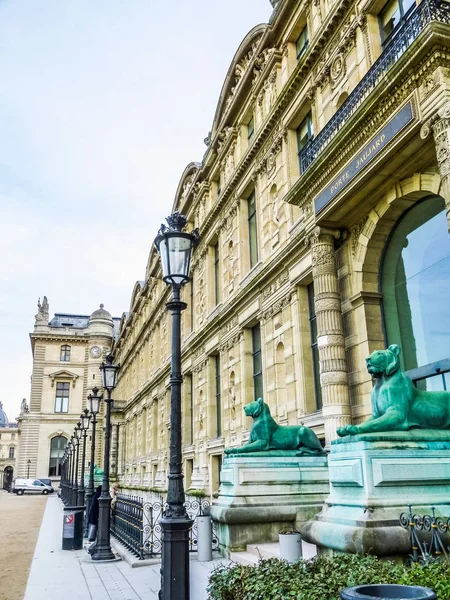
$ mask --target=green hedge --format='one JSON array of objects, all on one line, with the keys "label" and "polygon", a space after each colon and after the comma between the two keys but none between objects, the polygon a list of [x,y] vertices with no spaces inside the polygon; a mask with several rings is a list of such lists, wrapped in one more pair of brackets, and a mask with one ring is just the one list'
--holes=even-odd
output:
[{"label": "green hedge", "polygon": [[344,588],[362,584],[379,583],[392,583],[408,585],[418,585],[431,588],[437,593],[439,600],[450,600],[450,562],[433,562],[423,567],[416,565],[409,568],[370,556],[362,556],[350,554],[331,556],[319,556],[309,561],[302,561],[292,564],[277,559],[261,560],[257,566],[223,565],[214,570],[211,576],[208,589],[210,600],[340,600],[339,592]]}]

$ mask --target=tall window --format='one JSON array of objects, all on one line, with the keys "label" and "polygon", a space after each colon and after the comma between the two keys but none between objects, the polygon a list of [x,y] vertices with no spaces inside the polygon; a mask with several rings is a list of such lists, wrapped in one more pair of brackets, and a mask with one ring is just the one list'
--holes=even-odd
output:
[{"label": "tall window", "polygon": [[215,359],[215,366],[216,396],[216,434],[218,438],[222,435],[221,408],[221,383],[220,360],[220,356],[216,354]]},{"label": "tall window", "polygon": [[308,294],[309,315],[310,327],[311,345],[313,365],[313,371],[315,395],[316,405],[316,409],[319,410],[322,408],[322,390],[320,382],[320,370],[319,353],[317,339],[317,319],[315,310],[314,295],[314,285],[312,283],[307,286]]},{"label": "tall window", "polygon": [[297,129],[297,142],[300,171],[302,172],[301,162],[300,158],[302,150],[305,147],[309,140],[313,138],[314,134],[311,111],[309,112],[303,120],[300,125]]},{"label": "tall window", "polygon": [[415,0],[388,0],[379,14],[379,19],[382,41],[384,44],[398,26],[409,10],[413,8],[416,4]]},{"label": "tall window", "polygon": [[70,361],[70,357],[71,347],[68,345],[62,345],[60,351],[60,361],[63,362],[68,362]]},{"label": "tall window", "polygon": [[58,382],[56,385],[55,411],[55,413],[67,413],[68,409],[69,395],[70,383],[66,382]]},{"label": "tall window", "polygon": [[259,324],[252,328],[252,347],[253,369],[254,397],[256,399],[263,397],[263,389],[262,366],[261,339],[261,332]]},{"label": "tall window", "polygon": [[[408,371],[450,358],[450,314],[448,308],[448,300],[450,296],[450,237],[447,232],[448,225],[446,217],[444,200],[436,196],[431,196],[416,204],[399,220],[389,240],[383,259],[381,286],[386,336],[388,344],[398,344],[401,348],[400,360],[404,368]],[[442,376],[425,381],[428,389],[443,389]],[[450,390],[450,374],[447,374],[446,388]],[[442,365],[436,365],[440,370]]]},{"label": "tall window", "polygon": [[297,60],[301,60],[300,59],[306,51],[308,47],[308,31],[307,26],[305,26],[299,36],[296,42],[296,54]]},{"label": "tall window", "polygon": [[248,144],[249,146],[253,143],[255,131],[254,126],[254,118],[253,115],[247,127],[247,132]]},{"label": "tall window", "polygon": [[250,264],[250,268],[254,267],[258,261],[258,251],[257,228],[256,202],[255,195],[254,191],[248,199],[248,222],[249,244]]},{"label": "tall window", "polygon": [[9,450],[9,459],[14,459],[15,449],[14,447],[10,447]]},{"label": "tall window", "polygon": [[52,438],[50,446],[49,471],[49,477],[61,475],[61,462],[67,442],[67,439],[63,436],[57,436]]},{"label": "tall window", "polygon": [[191,277],[190,284],[190,332],[194,331],[194,279],[192,278]]},{"label": "tall window", "polygon": [[215,305],[219,304],[220,300],[220,274],[219,251],[219,242],[213,247],[214,255],[214,285]]}]

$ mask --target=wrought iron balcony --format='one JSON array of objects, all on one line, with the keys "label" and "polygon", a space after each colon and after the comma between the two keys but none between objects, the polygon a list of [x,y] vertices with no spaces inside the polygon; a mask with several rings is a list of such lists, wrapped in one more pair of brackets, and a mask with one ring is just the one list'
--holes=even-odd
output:
[{"label": "wrought iron balcony", "polygon": [[413,11],[406,15],[404,20],[393,33],[385,47],[384,51],[357,85],[341,106],[316,137],[311,139],[299,154],[300,172],[304,173],[313,162],[376,86],[384,75],[398,59],[411,45],[429,23],[436,22],[450,24],[450,2],[443,0],[424,0]]}]

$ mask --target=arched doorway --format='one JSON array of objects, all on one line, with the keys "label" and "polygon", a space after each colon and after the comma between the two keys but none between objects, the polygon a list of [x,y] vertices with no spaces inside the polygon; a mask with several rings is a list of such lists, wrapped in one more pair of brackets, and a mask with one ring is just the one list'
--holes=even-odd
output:
[{"label": "arched doorway", "polygon": [[48,477],[59,477],[61,474],[61,462],[67,442],[67,438],[63,436],[59,435],[52,438],[50,444],[50,449],[49,468]]},{"label": "arched doorway", "polygon": [[8,490],[6,491],[11,491],[13,478],[13,473],[14,471],[12,466],[8,466],[4,468],[3,477],[3,489]]},{"label": "arched doorway", "polygon": [[450,241],[444,201],[440,196],[429,196],[415,204],[403,214],[396,224],[387,243],[383,257],[380,281],[382,295],[384,323],[387,344],[397,343],[402,347],[401,364],[422,389],[450,389],[450,312],[448,304],[450,296]]}]

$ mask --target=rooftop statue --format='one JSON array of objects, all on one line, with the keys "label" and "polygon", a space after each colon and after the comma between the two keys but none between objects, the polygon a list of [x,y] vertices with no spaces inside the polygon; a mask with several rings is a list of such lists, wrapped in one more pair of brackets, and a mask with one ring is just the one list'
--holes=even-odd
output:
[{"label": "rooftop statue", "polygon": [[431,437],[439,438],[437,430],[450,430],[450,392],[442,391],[422,391],[416,388],[404,371],[400,368],[399,357],[401,350],[398,345],[394,344],[385,350],[375,351],[366,360],[368,372],[372,375],[375,381],[371,396],[372,408],[372,416],[366,421],[359,425],[349,425],[337,429],[338,436],[343,436],[377,432],[393,432],[406,431],[414,428],[429,430],[435,430]]},{"label": "rooftop statue", "polygon": [[245,415],[253,417],[253,422],[248,443],[240,447],[226,449],[225,454],[232,455],[251,454],[255,456],[294,456],[311,455],[315,456],[324,453],[321,443],[314,432],[306,426],[281,426],[277,424],[271,415],[269,406],[260,398],[244,406]]}]

